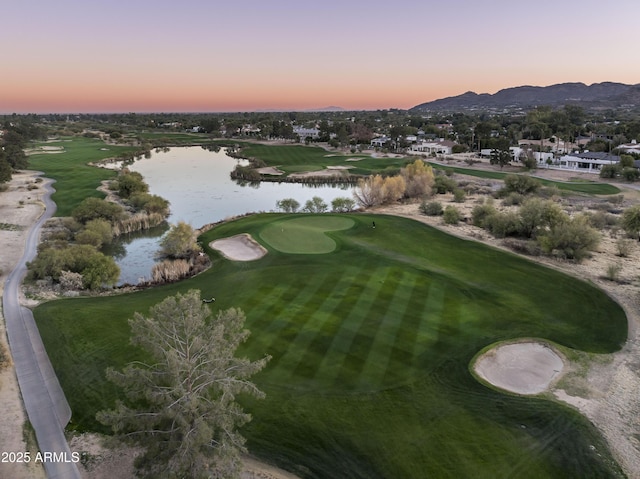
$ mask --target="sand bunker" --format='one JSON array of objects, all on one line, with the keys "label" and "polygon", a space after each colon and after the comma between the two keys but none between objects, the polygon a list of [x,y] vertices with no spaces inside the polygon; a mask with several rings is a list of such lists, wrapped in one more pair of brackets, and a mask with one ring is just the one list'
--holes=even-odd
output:
[{"label": "sand bunker", "polygon": [[258,243],[248,234],[241,234],[232,237],[216,240],[209,244],[210,247],[220,252],[225,257],[231,260],[238,261],[251,261],[259,259],[266,255],[267,250]]},{"label": "sand bunker", "polygon": [[282,175],[285,173],[284,172],[274,167],[264,167],[256,170],[258,173],[268,175]]},{"label": "sand bunker", "polygon": [[477,359],[474,365],[475,372],[483,379],[495,386],[508,391],[520,394],[536,394],[546,391],[552,382],[559,378],[564,366],[562,358],[546,344],[535,342],[522,342],[502,345],[488,351]]}]

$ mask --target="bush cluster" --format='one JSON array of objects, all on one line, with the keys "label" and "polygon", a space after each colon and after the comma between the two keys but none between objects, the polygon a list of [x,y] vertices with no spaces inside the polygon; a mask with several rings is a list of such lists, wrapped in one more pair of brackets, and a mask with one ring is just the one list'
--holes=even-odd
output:
[{"label": "bush cluster", "polygon": [[423,200],[419,207],[420,212],[425,215],[430,216],[439,216],[443,214],[443,207],[441,203],[437,201],[429,201]]},{"label": "bush cluster", "polygon": [[119,268],[112,257],[107,256],[100,252],[95,247],[86,244],[62,245],[55,245],[43,244],[40,249],[35,260],[28,264],[29,270],[29,277],[34,280],[51,278],[56,282],[60,282],[61,276],[64,271],[81,274],[83,287],[89,289],[98,289],[105,285],[110,286],[116,283],[120,274]]},{"label": "bush cluster", "polygon": [[592,227],[591,216],[583,215],[571,218],[553,201],[535,197],[530,197],[523,202],[521,207],[516,211],[499,212],[490,204],[477,205],[472,212],[473,224],[483,228],[497,238],[515,237],[519,240],[509,240],[506,245],[516,251],[528,254],[539,254],[540,251],[578,261],[582,260],[592,250],[597,246],[600,237],[598,231]]}]

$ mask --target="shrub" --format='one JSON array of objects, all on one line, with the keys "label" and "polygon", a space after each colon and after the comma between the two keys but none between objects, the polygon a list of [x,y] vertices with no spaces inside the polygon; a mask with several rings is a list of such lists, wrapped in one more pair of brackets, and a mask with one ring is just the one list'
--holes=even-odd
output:
[{"label": "shrub", "polygon": [[457,187],[457,183],[454,179],[444,175],[436,175],[434,182],[434,190],[439,194],[444,194],[448,192],[453,192],[456,187]]},{"label": "shrub", "polygon": [[612,263],[607,266],[606,273],[606,279],[617,282],[619,279],[619,275],[622,269],[622,265],[619,263]]},{"label": "shrub", "polygon": [[419,209],[422,214],[429,216],[439,216],[443,214],[443,207],[441,203],[437,201],[431,201],[429,202],[423,201],[420,206]]},{"label": "shrub", "polygon": [[118,192],[121,198],[128,198],[137,193],[144,193],[148,192],[148,186],[145,182],[141,174],[137,172],[132,172],[124,169],[123,172],[119,175],[117,180],[118,188]]},{"label": "shrub", "polygon": [[155,283],[159,283],[172,282],[189,276],[190,272],[190,266],[189,262],[183,259],[177,260],[164,260],[161,262],[154,265],[152,269],[152,281]]},{"label": "shrub", "polygon": [[455,206],[449,205],[443,210],[443,219],[444,223],[449,224],[456,224],[460,221],[461,217],[460,211]]},{"label": "shrub", "polygon": [[599,243],[600,237],[597,231],[588,224],[588,220],[583,216],[579,216],[556,225],[543,235],[539,237],[539,243],[544,252],[551,254],[556,254],[564,258],[580,261],[586,257]]},{"label": "shrub", "polygon": [[425,163],[421,160],[416,160],[400,170],[400,175],[404,178],[405,186],[405,190],[404,195],[409,198],[413,198],[431,195],[433,184],[434,186],[434,174],[431,165]]},{"label": "shrub", "polygon": [[533,197],[526,200],[518,211],[520,218],[520,234],[528,238],[535,237],[541,231],[566,220],[567,216],[562,210],[559,205],[550,200],[545,200]]},{"label": "shrub", "polygon": [[617,255],[621,257],[627,257],[630,255],[632,247],[632,243],[629,239],[623,238],[618,238],[617,242],[616,240]]},{"label": "shrub", "polygon": [[163,215],[167,215],[169,211],[169,201],[157,195],[153,195],[148,193],[141,192],[130,195],[129,202],[137,211],[143,210],[148,213],[158,213]]},{"label": "shrub", "polygon": [[493,215],[498,213],[494,206],[488,203],[484,204],[475,206],[472,211],[472,221],[474,225],[479,227],[484,228],[485,219]]},{"label": "shrub", "polygon": [[61,287],[64,291],[71,291],[80,290],[84,288],[83,278],[81,274],[69,271],[61,271],[59,280]]},{"label": "shrub", "polygon": [[502,244],[506,247],[517,253],[524,254],[532,256],[539,256],[541,253],[541,249],[539,245],[536,241],[530,240],[526,240],[514,238],[507,238],[503,240]]},{"label": "shrub", "polygon": [[554,186],[548,186],[542,187],[535,193],[539,196],[545,198],[558,198],[562,196],[562,192],[561,191],[557,186],[553,185]]},{"label": "shrub", "polygon": [[540,188],[541,184],[539,181],[527,175],[517,175],[509,174],[504,177],[504,195],[513,192],[519,193],[524,195],[536,192]]},{"label": "shrub", "polygon": [[522,204],[522,201],[523,203],[525,197],[521,194],[516,192],[510,192],[503,200],[503,205],[507,206],[518,205]]},{"label": "shrub", "polygon": [[196,238],[194,230],[190,225],[180,220],[177,224],[172,226],[160,243],[162,255],[171,258],[181,258],[190,256],[191,253],[200,249],[196,241]]},{"label": "shrub", "polygon": [[495,238],[505,238],[503,237],[518,235],[520,230],[520,217],[514,212],[510,212],[500,213],[499,212],[486,217],[483,222],[483,227],[492,234]]},{"label": "shrub", "polygon": [[600,178],[608,179],[612,179],[617,177],[620,172],[620,169],[618,165],[603,165],[600,170],[600,175],[599,173]]},{"label": "shrub", "polygon": [[638,169],[631,167],[626,167],[622,169],[621,176],[627,181],[632,182],[637,181],[640,177],[640,172]]},{"label": "shrub", "polygon": [[620,194],[621,195],[617,195],[609,197],[608,197],[607,201],[613,205],[614,205],[618,206],[622,204],[624,200],[624,195]]},{"label": "shrub", "polygon": [[590,224],[590,225],[597,229],[601,230],[612,227],[617,225],[619,219],[614,215],[606,213],[603,211],[596,211],[598,212],[586,214]]},{"label": "shrub", "polygon": [[453,196],[453,201],[457,203],[462,203],[465,201],[466,195],[465,191],[463,189],[459,188],[455,188],[453,192],[454,198]]},{"label": "shrub", "polygon": [[59,282],[64,271],[78,273],[82,276],[83,286],[90,289],[97,289],[105,285],[112,285],[117,282],[120,272],[119,268],[112,257],[106,256],[89,245],[67,245],[60,247],[45,247],[39,251],[35,260],[28,264],[30,278],[36,280],[51,277],[54,281]]},{"label": "shrub", "polygon": [[84,224],[91,220],[101,218],[113,223],[122,217],[124,213],[123,209],[120,205],[98,198],[91,197],[85,199],[72,211],[72,215],[75,220]]},{"label": "shrub", "polygon": [[635,205],[624,210],[621,220],[621,226],[626,232],[629,236],[636,237],[640,240],[639,233],[640,235],[640,205]]}]

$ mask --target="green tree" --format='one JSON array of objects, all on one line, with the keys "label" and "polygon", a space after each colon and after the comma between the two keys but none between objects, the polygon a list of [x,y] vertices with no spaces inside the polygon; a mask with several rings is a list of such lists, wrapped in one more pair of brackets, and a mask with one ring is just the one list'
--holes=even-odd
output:
[{"label": "green tree", "polygon": [[81,272],[83,285],[87,288],[93,290],[97,290],[104,286],[110,286],[116,283],[120,275],[120,269],[112,258],[97,252],[97,254],[92,256],[91,260]]},{"label": "green tree", "polygon": [[6,160],[3,155],[3,151],[0,149],[0,183],[2,183],[10,181],[12,177],[12,168],[10,164]]},{"label": "green tree", "polygon": [[157,195],[153,195],[148,193],[141,192],[132,194],[129,198],[130,204],[137,210],[143,210],[149,214],[156,213],[167,215],[169,211],[169,201]]},{"label": "green tree", "polygon": [[303,206],[303,211],[311,213],[322,213],[327,211],[328,207],[327,203],[320,197],[315,196],[311,199],[306,201],[304,208]]},{"label": "green tree", "polygon": [[148,186],[145,182],[141,174],[137,172],[130,172],[125,170],[122,174],[120,174],[117,181],[119,194],[121,198],[128,198],[137,193],[148,193]]},{"label": "green tree", "polygon": [[620,161],[619,163],[620,167],[625,168],[630,168],[634,167],[634,159],[632,155],[630,155],[624,154],[620,156]]},{"label": "green tree", "polygon": [[113,238],[113,233],[111,224],[106,220],[98,218],[87,222],[84,229],[77,233],[75,237],[76,241],[82,244],[90,244],[94,246],[99,250],[103,245],[110,244]]},{"label": "green tree", "polygon": [[124,213],[123,209],[120,205],[98,198],[90,197],[84,199],[72,212],[73,218],[77,221],[84,224],[91,220],[101,218],[113,223],[122,217]]},{"label": "green tree", "polygon": [[337,212],[350,212],[355,209],[356,203],[353,199],[346,197],[337,197],[331,201],[332,207],[332,211]]},{"label": "green tree", "polygon": [[511,153],[509,149],[495,148],[491,150],[490,157],[490,163],[493,165],[498,165],[502,169],[504,166],[509,165],[512,159]]},{"label": "green tree", "polygon": [[285,198],[287,199],[278,200],[276,203],[276,207],[286,213],[293,213],[297,212],[300,207],[300,203],[296,200],[292,198]]},{"label": "green tree", "polygon": [[99,421],[112,427],[115,433],[146,449],[136,466],[147,478],[238,478],[241,471],[240,453],[246,452],[244,439],[236,429],[251,420],[251,416],[243,411],[236,401],[236,396],[244,393],[261,399],[265,395],[248,379],[266,366],[269,356],[253,362],[246,358],[236,358],[236,350],[251,334],[244,328],[245,314],[239,309],[222,310],[213,320],[209,320],[210,309],[202,302],[199,291],[192,290],[183,295],[179,294],[168,298],[151,308],[149,317],[136,313],[130,323],[132,331],[132,343],[143,348],[151,361],[131,363],[121,372],[107,370],[107,378],[124,389],[130,405],[119,401],[113,410],[101,411],[97,416]]},{"label": "green tree", "polygon": [[161,253],[165,256],[175,258],[187,257],[192,252],[197,251],[200,249],[196,241],[196,236],[193,228],[188,224],[182,221],[175,225],[172,225],[170,229],[160,243],[161,249]]},{"label": "green tree", "polygon": [[637,169],[633,167],[626,167],[622,169],[621,176],[627,181],[632,182],[637,181],[640,177],[640,171]]}]

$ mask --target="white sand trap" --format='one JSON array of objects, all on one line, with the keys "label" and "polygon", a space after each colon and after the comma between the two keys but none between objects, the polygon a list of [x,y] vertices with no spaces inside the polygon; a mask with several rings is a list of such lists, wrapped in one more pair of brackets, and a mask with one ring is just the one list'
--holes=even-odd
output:
[{"label": "white sand trap", "polygon": [[251,261],[259,259],[266,255],[267,250],[253,239],[250,235],[245,233],[230,237],[213,241],[208,245],[212,248],[217,250],[225,257],[231,260],[238,261]]},{"label": "white sand trap", "polygon": [[560,376],[564,366],[562,358],[546,344],[535,342],[522,342],[502,345],[488,351],[477,359],[474,365],[475,372],[482,378],[491,384],[502,389],[519,394],[536,394],[546,391],[552,382]]},{"label": "white sand trap", "polygon": [[285,173],[284,172],[274,167],[264,167],[256,170],[257,172],[261,174],[272,175],[282,175]]}]

